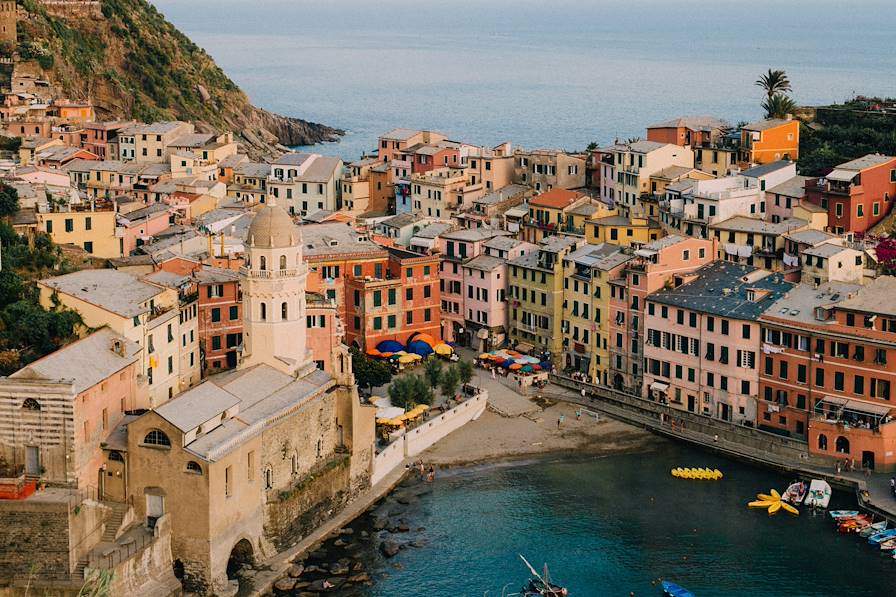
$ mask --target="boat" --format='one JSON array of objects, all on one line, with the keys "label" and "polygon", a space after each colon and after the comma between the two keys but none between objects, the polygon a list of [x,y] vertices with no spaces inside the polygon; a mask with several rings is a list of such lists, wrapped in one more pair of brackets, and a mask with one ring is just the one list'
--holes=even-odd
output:
[{"label": "boat", "polygon": [[782,500],[790,503],[798,505],[802,503],[808,492],[808,487],[806,483],[801,481],[798,481],[791,484],[785,491],[782,496]]},{"label": "boat", "polygon": [[519,597],[565,597],[569,595],[568,589],[551,581],[547,565],[545,563],[543,575],[538,573],[520,553],[520,557],[528,568],[532,576],[520,591]]},{"label": "boat", "polygon": [[831,487],[826,481],[819,479],[815,479],[810,482],[808,493],[804,499],[804,505],[811,507],[823,508],[827,508],[831,495]]},{"label": "boat", "polygon": [[835,510],[830,512],[829,511],[830,516],[836,520],[841,519],[853,518],[859,515],[859,511],[855,510]]},{"label": "boat", "polygon": [[695,594],[691,591],[675,583],[668,581],[662,581],[662,585],[663,595],[670,597],[695,597]]},{"label": "boat", "polygon": [[889,551],[896,550],[896,538],[892,538],[880,543],[880,549],[884,551]]},{"label": "boat", "polygon": [[871,525],[872,517],[869,515],[860,515],[858,516],[846,519],[840,519],[838,522],[838,532],[846,534],[853,533],[857,533]]},{"label": "boat", "polygon": [[889,529],[876,534],[868,538],[868,543],[872,545],[878,545],[883,542],[889,539],[896,538],[896,529]]},{"label": "boat", "polygon": [[866,538],[878,533],[879,532],[886,530],[887,524],[887,520],[883,520],[876,523],[872,523],[867,527],[859,532],[859,535]]}]

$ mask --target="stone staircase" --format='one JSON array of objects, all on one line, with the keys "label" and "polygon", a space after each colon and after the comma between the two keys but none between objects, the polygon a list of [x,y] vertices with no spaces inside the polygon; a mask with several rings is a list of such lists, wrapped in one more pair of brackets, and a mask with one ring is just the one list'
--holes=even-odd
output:
[{"label": "stone staircase", "polygon": [[82,559],[77,562],[75,567],[72,573],[72,577],[79,580],[84,578],[85,573],[85,569],[88,564],[88,559]]},{"label": "stone staircase", "polygon": [[121,526],[128,509],[128,505],[123,503],[105,502],[113,510],[105,524],[104,532],[101,538],[102,542],[114,543],[118,532]]}]

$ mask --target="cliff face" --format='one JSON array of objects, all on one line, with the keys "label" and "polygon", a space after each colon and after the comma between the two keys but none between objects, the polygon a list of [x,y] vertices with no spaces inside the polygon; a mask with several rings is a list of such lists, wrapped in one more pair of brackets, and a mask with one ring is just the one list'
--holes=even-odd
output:
[{"label": "cliff face", "polygon": [[172,25],[147,0],[103,0],[99,3],[85,3],[85,10],[71,10],[61,13],[51,5],[44,6],[36,0],[23,0],[18,30],[18,53],[23,59],[35,61],[49,80],[71,99],[91,99],[100,118],[133,118],[144,121],[180,119],[195,121],[200,129],[232,130],[252,157],[260,158],[279,153],[278,145],[310,144],[337,138],[343,131],[312,122],[281,116],[253,106],[244,92],[233,83],[206,53]]}]

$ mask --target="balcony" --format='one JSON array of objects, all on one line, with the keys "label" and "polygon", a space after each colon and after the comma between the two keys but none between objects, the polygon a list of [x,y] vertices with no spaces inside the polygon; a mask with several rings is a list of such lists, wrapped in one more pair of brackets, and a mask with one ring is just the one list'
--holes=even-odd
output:
[{"label": "balcony", "polygon": [[291,277],[300,275],[305,272],[303,267],[301,270],[295,268],[282,270],[255,270],[245,267],[241,267],[239,271],[241,275],[251,276],[257,278],[264,278],[268,279],[286,277]]}]

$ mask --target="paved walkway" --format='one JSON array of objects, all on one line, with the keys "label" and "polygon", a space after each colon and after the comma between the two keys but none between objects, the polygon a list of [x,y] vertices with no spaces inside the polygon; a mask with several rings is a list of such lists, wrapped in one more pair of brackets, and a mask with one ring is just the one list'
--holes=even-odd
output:
[{"label": "paved walkway", "polygon": [[406,472],[405,464],[411,462],[409,460],[393,470],[377,484],[355,498],[346,508],[319,527],[310,535],[288,550],[281,552],[267,560],[258,563],[258,567],[265,567],[271,569],[257,571],[250,590],[241,589],[238,596],[257,597],[270,593],[275,582],[285,576],[293,560],[352,521],[387,494],[402,480]]}]

